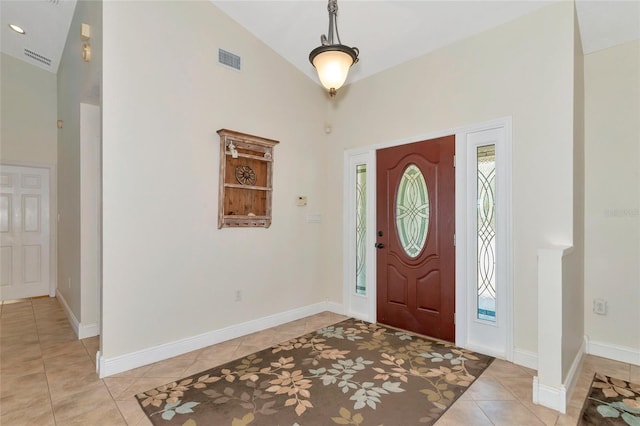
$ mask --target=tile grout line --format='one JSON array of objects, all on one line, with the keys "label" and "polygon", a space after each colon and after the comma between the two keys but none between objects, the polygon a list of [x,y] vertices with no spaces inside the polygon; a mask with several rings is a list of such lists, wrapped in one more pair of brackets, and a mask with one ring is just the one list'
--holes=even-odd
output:
[{"label": "tile grout line", "polygon": [[[486,413],[478,403],[478,399],[477,401],[473,396],[469,395],[474,404],[482,413],[485,417],[491,424],[495,426],[496,424],[488,413]],[[509,392],[510,392],[515,399],[515,400],[519,401],[519,399],[507,388],[502,384],[498,378],[490,376],[484,377],[486,378],[490,378],[495,380],[503,387]],[[475,383],[487,372],[488,368],[488,366],[482,373],[480,376],[478,376],[474,382]],[[465,392],[467,392],[470,388],[469,386]]]},{"label": "tile grout line", "polygon": [[[543,407],[533,404],[528,398],[520,399],[516,393],[522,391],[522,384],[510,379],[530,379],[531,370],[512,365],[507,369],[503,369],[506,364],[492,373],[497,375],[484,376],[499,384],[514,398],[513,402],[525,408],[531,416],[531,420],[546,424],[564,424],[568,421],[573,422],[576,414],[566,415],[556,413],[555,420],[551,422],[551,416],[547,416],[545,412],[536,411],[536,407]],[[40,360],[47,383],[47,387],[51,419],[55,425],[61,425],[63,420],[58,418],[61,414],[56,415],[52,399],[51,386],[52,382],[47,371],[42,349],[43,345],[42,338],[50,335],[49,321],[57,322],[57,307],[45,302],[34,303],[31,298],[23,301],[31,303],[23,311],[26,316],[32,316],[26,321],[34,323],[38,347],[40,351]],[[291,332],[272,329],[272,334],[256,336],[260,342],[267,340],[268,335],[275,340],[268,345],[273,345],[305,335],[319,329],[339,323],[343,318],[328,317],[324,316],[305,320],[301,331],[290,337],[283,339],[283,335]],[[589,358],[589,366],[581,365],[580,374],[584,375],[592,369],[599,371],[605,370],[604,374],[609,375],[606,370],[610,368],[623,376],[623,380],[630,381],[633,373],[637,379],[640,375],[640,367],[635,367],[628,363],[612,363],[606,359],[603,368],[599,358]],[[111,400],[115,405],[119,416],[119,420],[131,426],[148,424],[145,416],[136,421],[137,417],[130,416],[131,422],[129,423],[125,413],[131,414],[130,409],[132,408],[128,403],[121,406],[104,379],[100,379]],[[203,368],[203,371],[240,358],[245,355],[240,354],[242,348],[249,349],[253,346],[259,346],[245,336],[238,340],[232,355],[233,359],[219,362],[214,366]],[[479,404],[483,399],[472,399],[473,404],[492,425],[499,424],[486,413]],[[94,347],[94,341],[85,345],[84,339],[78,339],[83,346],[84,352],[93,363],[90,352]],[[190,360],[189,366],[185,367],[180,376],[187,376],[186,371],[199,361],[208,361],[199,357],[203,354],[199,354]],[[0,301],[0,315],[13,315],[13,309],[7,309],[9,305],[4,301]],[[575,392],[571,397],[571,403],[580,403],[581,398],[577,398]],[[485,371],[478,379],[488,372]],[[137,377],[134,381],[139,379],[144,377]],[[550,418],[545,421],[546,416]]]},{"label": "tile grout line", "polygon": [[496,424],[488,414],[482,408],[477,402],[476,400],[473,400],[474,404],[478,407],[483,414],[488,420],[491,424],[495,426]]},{"label": "tile grout line", "polygon": [[40,351],[40,355],[44,374],[47,385],[48,396],[51,412],[53,417],[54,425],[57,425],[58,423],[56,419],[56,416],[52,399],[52,395],[50,383],[49,378],[44,360],[44,356],[43,352],[42,345],[40,338],[40,331],[38,325],[37,317],[35,312],[36,308],[31,300],[29,300],[32,309],[33,317],[36,329],[36,333],[38,338],[38,344]]},{"label": "tile grout line", "polygon": [[[507,386],[502,381],[509,378],[496,378],[499,383],[508,391],[512,394],[516,401],[517,401],[532,413],[538,420],[546,425],[546,422],[535,413],[528,404],[529,403],[533,404],[533,406],[537,406],[547,408],[541,405],[535,404],[531,401],[526,400],[522,400]],[[556,413],[556,418],[553,424],[557,423],[558,416]]]},{"label": "tile grout line", "polygon": [[[114,396],[104,380],[105,379],[99,378],[102,385],[110,396],[124,424],[128,424],[123,413]],[[83,339],[78,339],[82,345],[89,359],[93,363],[95,360],[95,355],[93,358],[89,350],[89,348],[84,344]],[[95,368],[95,363],[94,366]]]}]

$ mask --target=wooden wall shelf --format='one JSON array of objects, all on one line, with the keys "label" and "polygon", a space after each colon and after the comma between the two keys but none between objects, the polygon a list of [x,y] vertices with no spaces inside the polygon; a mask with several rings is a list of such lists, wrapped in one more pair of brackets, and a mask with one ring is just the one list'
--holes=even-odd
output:
[{"label": "wooden wall shelf", "polygon": [[273,149],[279,141],[269,139],[225,129],[221,129],[217,132],[220,137],[220,171],[218,228],[229,227],[261,227],[268,228],[271,224]]}]

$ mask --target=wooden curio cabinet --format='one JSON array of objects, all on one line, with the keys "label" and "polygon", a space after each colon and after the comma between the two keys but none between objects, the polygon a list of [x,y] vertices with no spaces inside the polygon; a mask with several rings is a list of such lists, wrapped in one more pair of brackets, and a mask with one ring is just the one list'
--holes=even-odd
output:
[{"label": "wooden curio cabinet", "polygon": [[268,228],[271,224],[273,149],[279,141],[264,138],[221,128],[217,133],[220,135],[220,160],[219,207],[218,228],[229,227],[261,227]]}]

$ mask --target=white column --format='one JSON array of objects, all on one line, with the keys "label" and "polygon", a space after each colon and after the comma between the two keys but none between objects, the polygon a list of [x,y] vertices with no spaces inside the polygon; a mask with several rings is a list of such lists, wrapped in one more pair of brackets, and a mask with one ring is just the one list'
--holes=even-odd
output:
[{"label": "white column", "polygon": [[566,413],[566,389],[563,383],[562,370],[562,363],[563,295],[563,258],[574,249],[569,246],[557,246],[538,250],[538,374],[533,381],[533,402],[556,410],[562,413]]}]

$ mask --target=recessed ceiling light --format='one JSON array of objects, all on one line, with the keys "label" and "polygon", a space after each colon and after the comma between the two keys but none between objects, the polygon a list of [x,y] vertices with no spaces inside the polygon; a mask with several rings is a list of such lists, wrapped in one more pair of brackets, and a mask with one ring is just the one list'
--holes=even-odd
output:
[{"label": "recessed ceiling light", "polygon": [[9,27],[14,31],[18,33],[23,35],[26,34],[25,30],[20,27],[20,26],[13,24],[9,24]]}]

